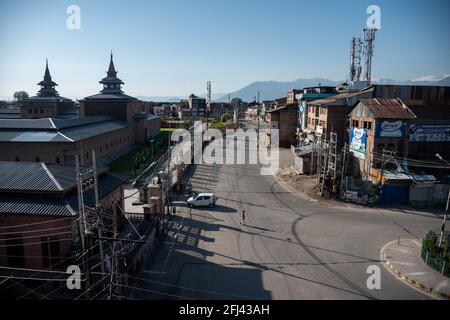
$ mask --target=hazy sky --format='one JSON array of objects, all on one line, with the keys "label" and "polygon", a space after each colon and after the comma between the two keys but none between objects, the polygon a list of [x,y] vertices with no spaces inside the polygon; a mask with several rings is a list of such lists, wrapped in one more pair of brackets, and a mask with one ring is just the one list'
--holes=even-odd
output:
[{"label": "hazy sky", "polygon": [[[345,79],[348,72],[349,43],[352,36],[359,36],[368,16],[366,12],[368,5],[375,4],[381,8],[381,30],[377,33],[373,71],[374,78],[413,79],[429,75],[450,74],[450,2],[446,0],[314,0],[172,0],[84,1],[78,0],[40,1],[0,0],[0,96],[11,97],[14,91],[25,90],[34,95],[39,87],[35,85],[44,77],[45,57],[49,59],[50,71],[61,95],[73,98],[80,98],[97,92],[102,88],[98,81],[105,76],[109,60],[109,51],[113,50],[118,76],[125,82],[124,91],[131,95],[163,96],[176,95],[186,96],[190,93],[203,94],[206,90],[206,81],[212,81],[214,92],[229,93],[257,80],[291,81],[300,78],[323,77],[335,80]],[[81,30],[70,30],[66,27],[67,7],[73,3],[81,8]]]}]

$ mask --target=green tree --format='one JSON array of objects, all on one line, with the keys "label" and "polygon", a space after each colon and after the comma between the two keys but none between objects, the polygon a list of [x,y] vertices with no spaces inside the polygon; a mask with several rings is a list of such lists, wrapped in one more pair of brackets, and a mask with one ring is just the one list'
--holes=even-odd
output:
[{"label": "green tree", "polygon": [[227,114],[223,114],[220,119],[220,121],[224,123],[227,122],[228,119]]},{"label": "green tree", "polygon": [[24,91],[18,91],[14,93],[13,96],[16,101],[20,101],[30,97],[29,96],[28,93]]}]

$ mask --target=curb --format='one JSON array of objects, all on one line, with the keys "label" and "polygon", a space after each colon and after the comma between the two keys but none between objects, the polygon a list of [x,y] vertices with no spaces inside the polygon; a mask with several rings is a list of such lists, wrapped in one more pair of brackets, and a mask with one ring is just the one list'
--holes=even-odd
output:
[{"label": "curb", "polygon": [[382,261],[384,265],[398,277],[405,280],[411,285],[420,290],[425,292],[425,293],[433,295],[437,297],[450,300],[450,295],[440,291],[433,288],[426,287],[426,286],[410,277],[406,276],[404,273],[399,270],[392,264],[390,262],[386,257],[386,256],[384,252],[385,247],[391,243],[393,242],[391,242],[384,246],[381,253],[382,255]]}]

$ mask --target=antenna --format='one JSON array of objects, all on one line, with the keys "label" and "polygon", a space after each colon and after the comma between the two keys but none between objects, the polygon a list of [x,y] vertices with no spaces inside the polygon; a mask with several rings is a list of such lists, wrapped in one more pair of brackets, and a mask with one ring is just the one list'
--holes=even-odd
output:
[{"label": "antenna", "polygon": [[368,83],[369,86],[371,84],[372,60],[374,52],[374,48],[375,34],[377,29],[371,28],[364,28],[364,52],[363,52],[365,56],[365,71],[364,78]]},{"label": "antenna", "polygon": [[362,42],[361,38],[353,37],[351,43],[350,60],[350,64],[349,81],[360,81],[361,73],[362,69],[361,64],[361,59],[363,40]]},{"label": "antenna", "polygon": [[208,107],[210,106],[211,102],[211,81],[207,81],[207,97]]}]

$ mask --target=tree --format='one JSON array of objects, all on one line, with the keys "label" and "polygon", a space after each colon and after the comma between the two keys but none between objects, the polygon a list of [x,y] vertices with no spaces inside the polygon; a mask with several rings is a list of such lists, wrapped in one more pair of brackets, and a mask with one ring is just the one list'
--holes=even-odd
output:
[{"label": "tree", "polygon": [[220,119],[221,122],[226,123],[228,118],[227,115],[228,114],[223,114]]},{"label": "tree", "polygon": [[14,93],[13,96],[16,101],[20,101],[30,97],[29,96],[28,93],[24,91],[18,91]]}]

